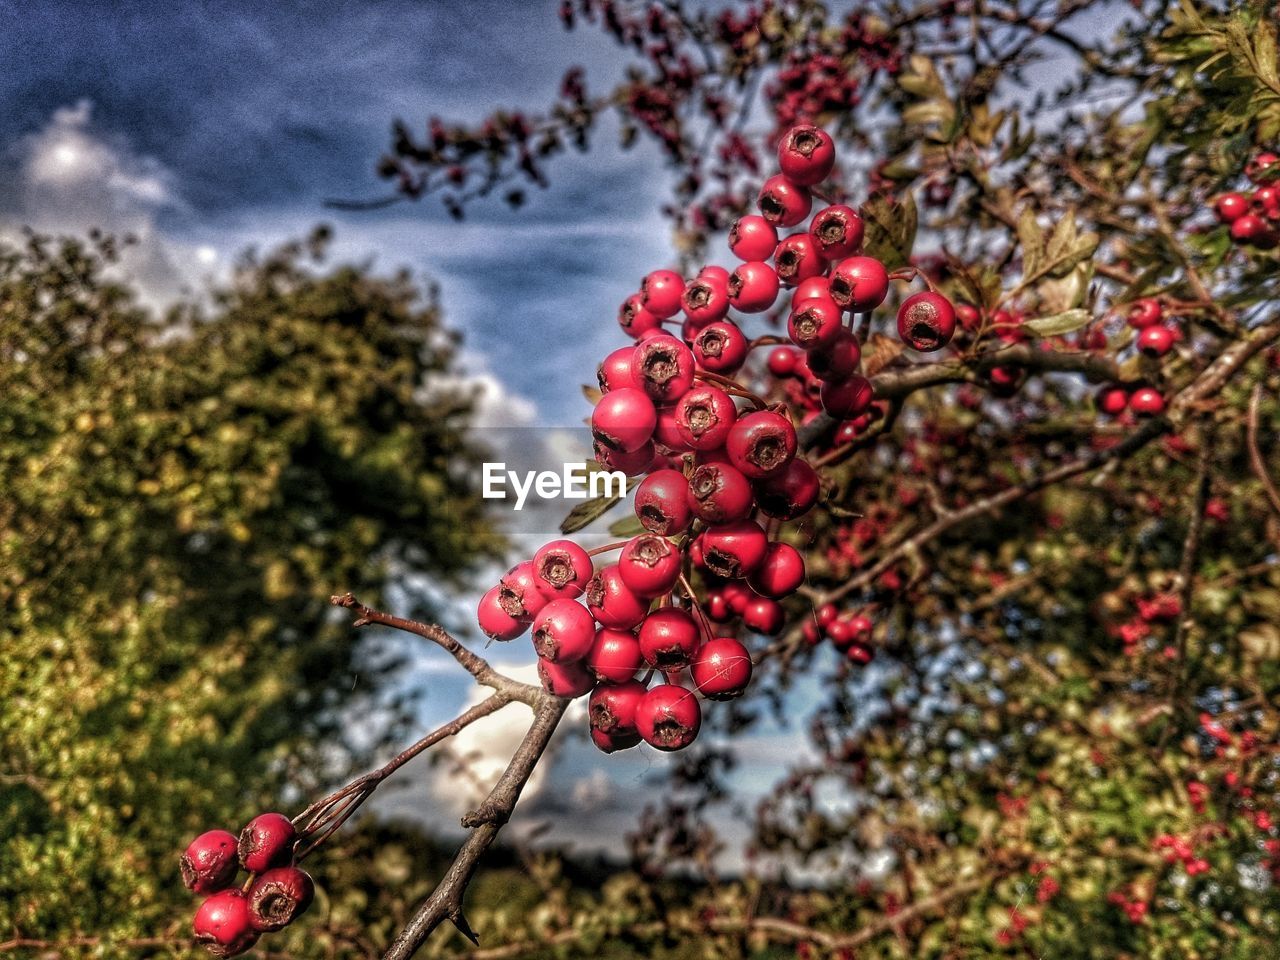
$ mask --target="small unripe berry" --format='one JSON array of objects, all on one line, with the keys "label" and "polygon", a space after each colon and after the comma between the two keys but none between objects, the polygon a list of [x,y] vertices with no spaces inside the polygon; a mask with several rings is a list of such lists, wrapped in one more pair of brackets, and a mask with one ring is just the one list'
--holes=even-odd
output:
[{"label": "small unripe berry", "polygon": [[749,683],[752,675],[752,663],[746,647],[737,640],[729,637],[720,637],[706,642],[691,666],[691,676],[699,692],[705,697],[712,700],[730,700],[741,696]]},{"label": "small unripe berry", "polygon": [[628,298],[619,308],[618,319],[619,326],[629,336],[636,340],[646,333],[661,328],[661,320],[645,308],[639,293]]},{"label": "small unripe berry", "polygon": [[634,354],[634,346],[628,346],[612,351],[599,365],[597,371],[597,378],[600,389],[604,393],[624,387],[635,387],[636,385],[631,373],[631,364]]},{"label": "small unripe berry", "polygon": [[745,626],[757,633],[767,636],[776,636],[781,630],[785,621],[785,616],[782,608],[775,600],[763,597],[757,597],[748,602],[742,614],[742,619]]},{"label": "small unripe berry", "polygon": [[820,480],[814,468],[804,459],[797,457],[783,470],[773,476],[754,481],[752,485],[757,505],[764,514],[782,520],[793,520],[808,512],[816,502],[820,493]]},{"label": "small unripe berry", "polygon": [[514,566],[501,578],[498,585],[499,595],[499,603],[505,612],[517,621],[529,623],[547,602],[548,597],[543,588],[543,582],[537,578],[534,561],[525,561]]},{"label": "small unripe berry", "polygon": [[701,645],[701,632],[695,620],[689,613],[675,607],[665,607],[650,613],[639,628],[639,644],[642,657],[648,665],[664,670],[684,667],[690,662]]},{"label": "small unripe berry", "polygon": [[634,504],[637,517],[645,530],[665,536],[673,536],[684,531],[690,525],[691,513],[687,502],[688,482],[679,470],[665,469],[649,474],[636,490]]},{"label": "small unripe berry", "polygon": [[718,280],[700,275],[687,285],[682,296],[681,306],[689,322],[698,328],[723,319],[727,314],[730,305],[728,293],[728,280]]},{"label": "small unripe berry", "polygon": [[648,690],[642,682],[632,680],[616,684],[608,684],[597,687],[592,693],[588,703],[588,715],[591,729],[608,733],[634,731],[637,708]]},{"label": "small unripe berry", "polygon": [[846,380],[823,383],[821,390],[821,400],[824,410],[837,419],[852,419],[868,409],[873,399],[873,389],[869,379],[860,375],[856,375]]},{"label": "small unripe berry", "polygon": [[551,600],[534,619],[532,636],[534,649],[540,658],[558,664],[581,660],[590,652],[596,631],[594,619],[585,606],[573,599],[562,598]]},{"label": "small unripe berry", "polygon": [[758,261],[750,261],[742,264],[731,274],[727,287],[730,302],[734,308],[746,313],[758,313],[770,309],[776,300],[780,285],[777,273],[766,263]]},{"label": "small unripe berry", "polygon": [[[671,403],[677,400],[692,386],[695,368],[694,358],[688,346],[670,335],[662,334],[644,340],[637,344],[632,364],[633,377],[647,395],[657,403]],[[614,394],[607,394],[605,400]]]},{"label": "small unripe berry", "polygon": [[741,579],[747,577],[763,563],[768,547],[767,537],[758,524],[748,518],[710,527],[701,537],[704,565],[717,575],[727,579]]},{"label": "small unripe berry", "polygon": [[573,541],[561,539],[547,543],[536,552],[532,562],[538,589],[549,598],[572,598],[580,595],[593,574],[593,564],[590,556],[585,549]]},{"label": "small unripe berry", "polygon": [[835,160],[835,147],[831,138],[823,129],[807,124],[801,124],[793,127],[785,133],[779,143],[778,152],[779,168],[787,179],[798,185],[809,186],[819,183],[829,175]]},{"label": "small unripe berry", "polygon": [[522,635],[528,629],[532,618],[517,618],[508,613],[502,603],[501,586],[495,586],[484,594],[478,605],[477,612],[477,623],[482,632],[492,641],[507,642],[513,640]]},{"label": "small unripe berry", "polygon": [[715,450],[724,445],[737,419],[737,410],[731,397],[719,388],[704,384],[688,390],[680,399],[676,406],[676,426],[678,434],[686,447],[695,450]]},{"label": "small unripe berry", "polygon": [[808,189],[779,175],[770,178],[763,184],[757,200],[758,207],[764,219],[775,226],[788,227],[798,225],[810,214],[812,199]]},{"label": "small unripe berry", "polygon": [[314,896],[314,886],[311,876],[293,865],[268,870],[256,879],[250,889],[247,897],[250,923],[258,931],[276,931],[282,929],[300,916],[312,903]]},{"label": "small unripe berry", "polygon": [[640,450],[651,440],[657,421],[657,413],[653,402],[645,391],[632,387],[621,387],[605,393],[593,411],[591,427],[594,439],[611,451],[618,453],[632,453]]},{"label": "small unripe berry", "polygon": [[1126,315],[1126,320],[1131,327],[1140,330],[1158,323],[1163,318],[1163,312],[1160,302],[1153,298],[1142,298],[1131,305]]},{"label": "small unripe berry", "polygon": [[684,279],[676,272],[669,270],[657,270],[650,273],[643,279],[640,292],[641,302],[645,309],[661,320],[669,319],[679,312],[685,286]]},{"label": "small unripe berry", "polygon": [[183,883],[189,889],[199,894],[213,893],[226,887],[234,881],[239,865],[237,859],[237,838],[228,831],[218,829],[204,832],[189,844],[180,861],[180,867]]},{"label": "small unripe berry", "polygon": [[789,419],[773,411],[757,411],[738,419],[729,433],[725,448],[731,463],[749,479],[758,479],[778,473],[794,458],[797,445],[795,429]]},{"label": "small unripe berry", "polygon": [[571,699],[579,697],[590,692],[594,687],[595,679],[582,660],[559,663],[553,663],[539,656],[537,660],[537,670],[541,684],[546,691],[554,696]]},{"label": "small unripe berry", "polygon": [[774,599],[780,599],[791,595],[805,580],[805,566],[803,556],[795,547],[783,542],[774,542],[769,544],[763,563],[749,577],[748,582],[752,589],[762,596]]},{"label": "small unripe berry", "polygon": [[710,324],[698,332],[692,344],[693,355],[698,366],[711,372],[729,375],[741,368],[747,357],[749,346],[747,339],[737,324],[727,320]]},{"label": "small unripe berry", "polygon": [[888,290],[888,274],[883,264],[877,259],[867,256],[854,256],[841,261],[834,267],[830,278],[829,289],[832,299],[843,309],[855,312],[865,312],[875,309],[884,301]]},{"label": "small unripe berry", "polygon": [[247,899],[239,890],[229,889],[213,894],[200,905],[194,917],[193,930],[197,941],[216,957],[232,957],[245,952],[257,941],[259,934],[252,926]]},{"label": "small unripe berry", "polygon": [[587,585],[585,596],[588,607],[593,616],[602,626],[626,630],[630,630],[639,624],[649,609],[650,601],[639,597],[627,587],[622,578],[617,563],[603,568]]},{"label": "small unripe berry", "polygon": [[676,685],[664,684],[652,688],[645,694],[637,708],[635,717],[637,730],[644,741],[659,750],[672,751],[686,747],[695,739],[700,728],[701,716],[697,698],[692,691]]},{"label": "small unripe berry", "polygon": [[291,820],[282,813],[262,813],[252,819],[241,831],[238,841],[238,853],[241,865],[250,873],[259,873],[271,867],[287,864],[291,861],[296,832]]},{"label": "small unripe berry", "polygon": [[592,647],[585,660],[585,664],[594,676],[608,683],[623,683],[632,679],[643,661],[637,637],[631,631],[603,627],[596,632]]},{"label": "small unripe berry", "polygon": [[655,534],[644,534],[631,539],[620,553],[618,565],[623,582],[638,597],[655,597],[669,592],[677,581],[680,571],[680,553],[671,542]]},{"label": "small unripe berry", "polygon": [[912,348],[922,352],[932,352],[944,348],[953,338],[956,325],[956,314],[951,302],[941,295],[931,291],[924,291],[907,298],[902,304],[897,315],[897,328],[900,338]]},{"label": "small unripe berry", "polygon": [[784,238],[779,244],[774,253],[774,261],[776,273],[780,282],[788,287],[794,287],[802,281],[822,274],[825,269],[825,263],[812,236],[808,233],[797,233]]},{"label": "small unripe berry", "polygon": [[729,232],[729,244],[734,255],[743,261],[764,261],[773,255],[779,242],[776,230],[772,223],[759,216],[750,215],[739,218]]},{"label": "small unripe berry", "polygon": [[1157,324],[1141,330],[1137,338],[1137,349],[1146,356],[1156,358],[1163,356],[1172,349],[1175,339],[1175,334],[1173,330],[1165,326]]},{"label": "small unripe berry", "polygon": [[720,463],[706,463],[695,468],[687,484],[687,502],[691,510],[699,519],[709,523],[725,523],[745,518],[750,512],[755,498],[751,484],[741,472],[730,464]]}]

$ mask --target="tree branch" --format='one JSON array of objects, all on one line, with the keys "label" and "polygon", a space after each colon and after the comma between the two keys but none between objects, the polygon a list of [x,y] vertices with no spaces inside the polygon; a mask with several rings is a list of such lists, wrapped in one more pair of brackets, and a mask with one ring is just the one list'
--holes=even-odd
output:
[{"label": "tree branch", "polygon": [[1276,515],[1280,518],[1280,495],[1267,469],[1258,445],[1259,412],[1261,399],[1261,384],[1256,384],[1253,389],[1249,404],[1246,425],[1246,437],[1249,460],[1253,471],[1261,483],[1270,507]]}]

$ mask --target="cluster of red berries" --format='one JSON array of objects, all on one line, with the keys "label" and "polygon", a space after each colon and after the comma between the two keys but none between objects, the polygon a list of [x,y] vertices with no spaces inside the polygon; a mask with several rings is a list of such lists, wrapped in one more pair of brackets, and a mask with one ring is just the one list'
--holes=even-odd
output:
[{"label": "cluster of red berries", "polygon": [[874,658],[874,649],[871,643],[874,623],[865,613],[858,612],[842,615],[833,604],[828,603],[819,607],[811,620],[807,620],[803,626],[804,637],[810,645],[816,645],[824,638],[830,641],[835,648],[855,664],[865,665]]},{"label": "cluster of red berries", "polygon": [[1149,903],[1132,891],[1128,893],[1121,890],[1109,892],[1106,898],[1108,902],[1121,908],[1131,923],[1136,925],[1144,923],[1146,916],[1149,911]]},{"label": "cluster of red berries", "polygon": [[1276,247],[1280,240],[1280,155],[1268,152],[1257,155],[1246,167],[1245,174],[1257,188],[1250,192],[1229,192],[1218,197],[1214,204],[1214,210],[1220,222],[1229,226],[1230,236],[1236,243],[1266,250]]},{"label": "cluster of red berries", "polygon": [[1210,871],[1210,865],[1208,861],[1196,856],[1194,848],[1190,841],[1170,834],[1161,834],[1156,837],[1153,845],[1156,851],[1164,851],[1165,863],[1172,864],[1182,862],[1187,876],[1191,877]]},{"label": "cluster of red berries", "polygon": [[[232,957],[245,952],[255,944],[262,933],[281,930],[308,909],[315,895],[312,878],[294,864],[295,827],[289,818],[279,813],[263,813],[253,818],[237,837],[222,829],[208,830],[190,843],[180,861],[183,884],[193,892],[207,896],[194,915],[194,932],[198,941],[217,957]],[[237,874],[242,867],[250,876],[242,886],[236,886]]]},{"label": "cluster of red berries", "polygon": [[[1181,329],[1166,319],[1161,302],[1154,298],[1142,298],[1130,305],[1125,315],[1125,322],[1136,331],[1135,346],[1140,355],[1156,361],[1169,353],[1182,336]],[[1119,418],[1128,413],[1143,417],[1157,416],[1165,411],[1166,401],[1160,390],[1150,384],[1129,388],[1113,385],[1104,388],[1098,393],[1097,404],[1100,413]]]}]

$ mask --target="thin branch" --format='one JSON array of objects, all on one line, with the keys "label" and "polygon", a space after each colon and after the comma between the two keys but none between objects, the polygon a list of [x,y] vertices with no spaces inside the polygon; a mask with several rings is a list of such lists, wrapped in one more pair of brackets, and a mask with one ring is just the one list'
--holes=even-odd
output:
[{"label": "thin branch", "polygon": [[1258,445],[1259,414],[1262,388],[1260,384],[1255,384],[1250,399],[1246,424],[1246,437],[1249,460],[1252,469],[1262,485],[1271,509],[1280,517],[1280,495],[1267,469]]},{"label": "thin branch", "polygon": [[[1170,706],[1176,709],[1188,676],[1187,651],[1189,630],[1195,624],[1191,608],[1194,595],[1195,582],[1194,571],[1201,543],[1211,479],[1209,469],[1211,438],[1207,435],[1201,440],[1194,495],[1175,589],[1179,592],[1180,610],[1175,632],[1174,646],[1178,654],[1178,663],[1175,682],[1170,697]],[[1169,735],[1173,727],[1166,727],[1165,736]]]}]

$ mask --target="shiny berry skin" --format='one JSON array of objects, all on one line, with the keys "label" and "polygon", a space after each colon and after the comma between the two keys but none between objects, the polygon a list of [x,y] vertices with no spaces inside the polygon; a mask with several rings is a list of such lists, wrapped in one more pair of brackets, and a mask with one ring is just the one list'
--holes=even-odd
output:
[{"label": "shiny berry skin", "polygon": [[766,180],[761,189],[757,199],[757,205],[764,219],[775,226],[788,227],[798,225],[809,215],[812,201],[811,196],[807,188],[794,183],[781,175],[777,175]]},{"label": "shiny berry skin", "polygon": [[217,829],[204,832],[189,844],[180,860],[180,869],[183,882],[188,889],[201,894],[213,893],[226,887],[233,882],[239,867],[237,856],[237,838],[228,831]]},{"label": "shiny berry skin", "polygon": [[709,619],[717,623],[724,623],[731,619],[734,615],[722,592],[714,591],[707,594],[703,603],[703,609]]},{"label": "shiny berry skin", "polygon": [[866,256],[855,256],[843,260],[836,264],[831,274],[829,288],[831,297],[842,309],[858,312],[872,311],[883,302],[888,292],[888,274],[883,264],[875,258]]},{"label": "shiny berry skin", "polygon": [[808,512],[817,501],[820,493],[820,480],[814,468],[804,459],[797,457],[790,462],[784,470],[770,477],[754,481],[752,485],[757,505],[765,515],[781,520],[793,520]]},{"label": "shiny berry skin", "polygon": [[590,556],[585,549],[573,541],[561,539],[547,543],[536,552],[532,562],[538,587],[549,599],[578,597],[582,593],[593,574],[593,564]]},{"label": "shiny berry skin", "polygon": [[602,753],[609,754],[638,746],[642,741],[638,731],[618,730],[607,732],[592,728],[590,732],[590,737],[593,743]]},{"label": "shiny berry skin", "polygon": [[681,555],[674,545],[664,538],[654,534],[644,534],[631,539],[620,553],[618,565],[622,581],[632,593],[642,598],[652,598],[669,592],[675,584],[680,573]]},{"label": "shiny berry skin", "polygon": [[687,665],[697,653],[702,641],[701,631],[693,616],[683,610],[672,607],[665,607],[650,613],[638,630],[640,652],[646,664],[663,670],[681,668]]},{"label": "shiny berry skin", "polygon": [[619,471],[629,477],[636,476],[645,473],[653,462],[656,454],[653,440],[648,441],[639,449],[629,452],[613,451],[596,439],[594,446],[595,460],[609,471]]},{"label": "shiny berry skin", "polygon": [[715,574],[726,579],[744,579],[761,566],[767,553],[768,541],[764,532],[756,522],[748,519],[710,526],[701,536],[704,565]]},{"label": "shiny berry skin", "polygon": [[967,331],[972,332],[976,331],[979,327],[981,323],[981,313],[972,305],[963,303],[955,305],[957,317],[962,328]]},{"label": "shiny berry skin", "polygon": [[1140,330],[1158,323],[1163,317],[1163,310],[1159,301],[1153,298],[1143,298],[1134,302],[1129,308],[1126,314],[1126,321],[1132,328]]},{"label": "shiny berry skin", "polygon": [[676,412],[674,407],[662,407],[658,412],[654,435],[654,440],[667,450],[675,453],[686,452],[687,448],[680,434],[676,424]]},{"label": "shiny berry skin", "polygon": [[747,359],[749,344],[746,337],[736,323],[726,320],[712,323],[700,330],[694,339],[692,345],[693,356],[698,367],[711,372],[729,375],[740,369]]},{"label": "shiny berry skin", "polygon": [[549,599],[542,583],[538,580],[533,561],[525,561],[514,566],[501,578],[498,585],[499,595],[499,603],[505,612],[516,620],[529,623]]},{"label": "shiny berry skin", "polygon": [[213,894],[200,905],[194,917],[193,928],[196,940],[216,957],[233,957],[246,951],[253,946],[259,935],[252,925],[247,898],[238,890],[231,889]]},{"label": "shiny berry skin", "polygon": [[641,284],[640,292],[641,302],[644,308],[660,320],[665,320],[675,316],[680,310],[682,297],[685,287],[684,279],[676,272],[669,270],[656,270],[645,276]]},{"label": "shiny berry skin", "polygon": [[785,621],[784,611],[777,601],[766,597],[756,597],[748,602],[742,614],[742,619],[745,626],[758,634],[775,637],[783,628]]},{"label": "shiny berry skin", "polygon": [[314,884],[311,877],[304,871],[294,866],[285,866],[266,871],[254,881],[247,895],[250,923],[255,930],[265,932],[278,931],[294,921],[310,906],[314,898]]},{"label": "shiny berry skin", "polygon": [[661,320],[645,308],[640,295],[636,294],[628,298],[619,308],[618,319],[619,325],[623,331],[634,339],[640,338],[643,334],[656,329],[660,329]]},{"label": "shiny berry skin", "polygon": [[718,387],[702,384],[683,394],[676,406],[676,430],[687,449],[702,451],[717,449],[724,445],[737,419],[737,411],[732,398]]},{"label": "shiny berry skin", "polygon": [[910,296],[902,303],[897,316],[897,328],[900,338],[913,349],[922,352],[934,352],[946,346],[954,336],[956,325],[956,313],[950,301],[941,295],[931,291],[925,291]]},{"label": "shiny berry skin", "polygon": [[632,388],[636,386],[631,374],[631,364],[634,354],[634,346],[628,346],[612,351],[597,367],[597,382],[603,394],[624,387]]},{"label": "shiny berry skin", "polygon": [[697,328],[701,328],[711,323],[721,320],[727,315],[730,304],[728,294],[728,277],[722,280],[700,275],[687,285],[682,296],[681,303],[682,309],[690,324]]},{"label": "shiny berry skin", "polygon": [[1230,233],[1232,238],[1237,242],[1251,245],[1264,249],[1269,249],[1275,245],[1275,235],[1262,218],[1253,213],[1249,213],[1239,218],[1231,224]]},{"label": "shiny berry skin", "polygon": [[664,684],[652,688],[645,694],[637,708],[635,717],[636,727],[644,742],[662,751],[674,751],[688,746],[697,736],[701,722],[701,713],[696,695],[688,689],[676,685]]},{"label": "shiny berry skin", "polygon": [[590,692],[595,685],[595,679],[581,659],[563,663],[553,663],[539,656],[537,660],[537,670],[541,684],[546,691],[554,696],[571,699],[579,697]]},{"label": "shiny berry skin", "polygon": [[795,429],[789,419],[773,411],[756,411],[739,418],[730,431],[725,448],[731,463],[749,479],[758,479],[778,473],[794,458],[797,445]]},{"label": "shiny berry skin", "polygon": [[511,641],[522,635],[529,627],[531,619],[512,617],[503,607],[500,586],[495,586],[484,594],[477,607],[477,622],[480,629],[490,640],[502,642]]},{"label": "shiny berry skin", "polygon": [[686,530],[692,520],[687,500],[688,483],[680,471],[673,469],[663,469],[652,473],[643,480],[635,492],[634,504],[636,515],[644,529],[665,536],[673,536]]},{"label": "shiny berry skin", "polygon": [[632,365],[633,376],[637,383],[654,402],[664,404],[674,402],[693,385],[695,365],[692,353],[687,345],[670,335],[662,334],[645,339],[636,345]]},{"label": "shiny berry skin", "polygon": [[831,261],[841,260],[857,253],[861,247],[864,236],[864,224],[858,212],[845,205],[831,205],[815,214],[809,228],[821,257]]},{"label": "shiny berry skin", "polygon": [[812,277],[800,282],[796,287],[792,296],[792,306],[813,298],[830,299],[830,278],[824,275]]},{"label": "shiny berry skin", "polygon": [[774,253],[775,270],[780,282],[787,287],[794,287],[804,280],[821,275],[825,269],[825,263],[812,236],[808,233],[797,233],[784,238],[779,244]]},{"label": "shiny berry skin", "polygon": [[1140,387],[1132,393],[1129,399],[1129,408],[1136,414],[1143,416],[1154,416],[1163,412],[1165,408],[1165,400],[1159,391],[1150,387]]},{"label": "shiny berry skin", "polygon": [[585,600],[592,615],[602,626],[618,629],[629,630],[637,626],[648,612],[650,601],[636,595],[623,581],[618,564],[612,564],[601,569],[588,584],[585,593]]},{"label": "shiny berry skin", "polygon": [[1118,416],[1128,407],[1129,399],[1128,393],[1121,387],[1108,387],[1101,390],[1098,395],[1097,402],[1098,409],[1103,413],[1112,416]]},{"label": "shiny berry skin", "polygon": [[759,261],[750,261],[742,264],[732,273],[728,282],[728,290],[730,302],[734,308],[746,313],[758,313],[768,310],[776,300],[779,289],[779,279],[777,273],[766,263]]},{"label": "shiny berry skin", "polygon": [[561,664],[581,660],[590,652],[595,638],[596,628],[594,619],[585,606],[573,599],[562,598],[551,600],[534,619],[532,637],[534,650],[541,659],[557,664]]},{"label": "shiny berry skin", "polygon": [[1168,327],[1158,324],[1144,328],[1140,331],[1136,341],[1138,350],[1145,356],[1156,358],[1163,356],[1171,350],[1175,341],[1175,332]]},{"label": "shiny berry skin", "polygon": [[705,279],[715,283],[722,284],[726,283],[731,272],[724,267],[717,265],[707,265],[701,268],[697,276],[698,279]]},{"label": "shiny berry skin", "polygon": [[1266,183],[1273,178],[1269,175],[1275,173],[1274,167],[1280,162],[1280,158],[1275,153],[1264,152],[1257,155],[1246,164],[1245,171],[1250,180],[1256,184]]},{"label": "shiny berry skin", "polygon": [[707,699],[720,701],[734,699],[742,695],[750,681],[753,667],[749,653],[743,644],[731,637],[720,637],[708,641],[699,652],[691,666],[691,676],[698,691]]},{"label": "shiny berry skin", "polygon": [[835,148],[831,137],[823,129],[803,123],[793,127],[785,133],[779,143],[778,150],[779,167],[783,175],[795,184],[809,186],[819,183],[830,174],[835,160]]},{"label": "shiny berry skin", "polygon": [[632,453],[641,449],[652,437],[657,421],[657,412],[653,401],[646,392],[635,387],[621,387],[604,394],[593,411],[591,423],[593,438],[606,448],[618,453]]},{"label": "shiny berry skin", "polygon": [[623,683],[632,679],[642,663],[639,642],[634,632],[602,626],[596,633],[592,646],[584,662],[590,672],[600,680],[609,683]]},{"label": "shiny berry skin", "polygon": [[787,377],[794,374],[799,354],[796,350],[789,347],[779,346],[771,350],[767,358],[767,365],[770,373],[777,377]]},{"label": "shiny berry skin", "polygon": [[855,375],[847,380],[824,383],[821,389],[821,403],[825,411],[837,419],[852,419],[866,410],[873,400],[873,389],[869,379],[860,375]]},{"label": "shiny berry skin", "polygon": [[1228,193],[1219,197],[1214,204],[1214,209],[1218,218],[1222,223],[1229,224],[1249,212],[1249,202],[1246,197],[1238,193]]},{"label": "shiny berry skin", "polygon": [[261,872],[271,867],[289,863],[292,858],[296,831],[290,819],[283,814],[271,812],[260,814],[252,819],[242,830],[238,839],[238,853],[240,862],[244,869],[252,873]]},{"label": "shiny berry skin", "polygon": [[754,494],[751,484],[743,474],[730,464],[718,463],[709,463],[696,466],[687,483],[687,502],[695,517],[709,523],[724,523],[745,518],[750,512],[754,502]]},{"label": "shiny berry skin", "polygon": [[803,349],[811,350],[834,344],[843,328],[843,315],[839,306],[831,298],[813,298],[794,305],[788,319],[788,335],[795,344]]},{"label": "shiny berry skin", "polygon": [[647,691],[643,683],[629,679],[624,682],[601,685],[593,691],[588,702],[588,716],[591,729],[608,733],[634,731],[636,711]]},{"label": "shiny berry skin", "polygon": [[802,554],[788,543],[774,542],[768,546],[763,563],[748,577],[748,583],[754,591],[764,597],[779,599],[789,596],[805,581],[805,566]]},{"label": "shiny berry skin", "polygon": [[861,357],[861,349],[856,337],[847,329],[841,325],[833,342],[810,350],[808,357],[809,367],[814,377],[826,381],[847,379],[857,371]]},{"label": "shiny berry skin", "polygon": [[764,261],[771,257],[775,251],[779,241],[774,225],[761,216],[749,215],[738,219],[729,232],[729,246],[734,255],[743,261]]}]

